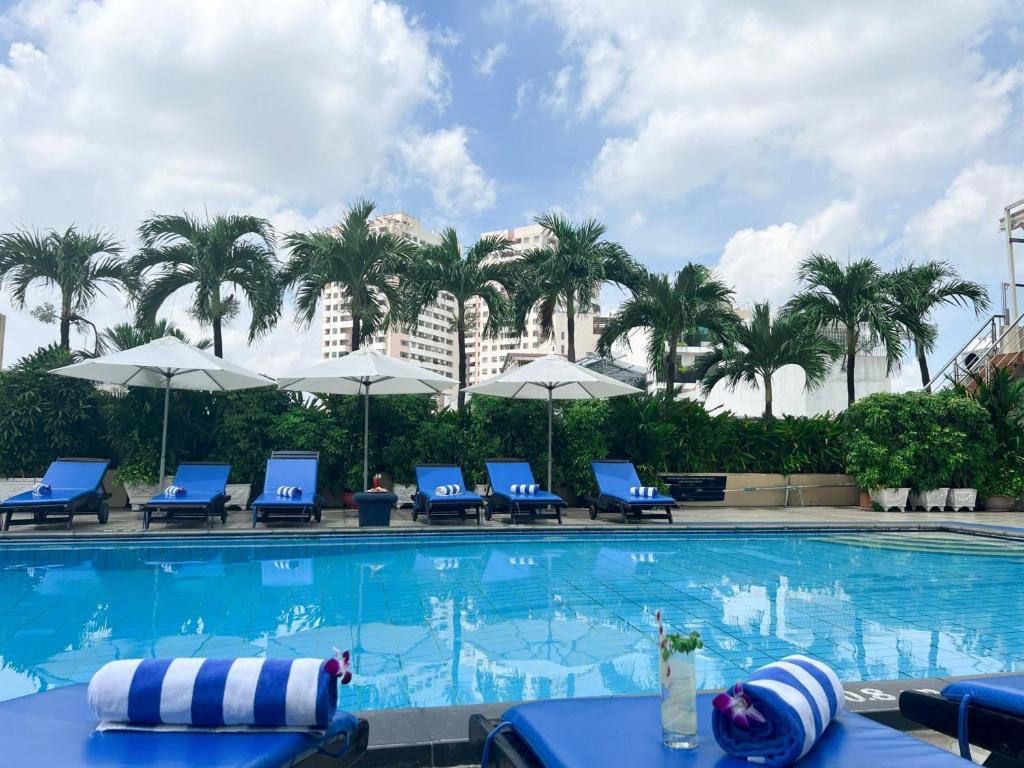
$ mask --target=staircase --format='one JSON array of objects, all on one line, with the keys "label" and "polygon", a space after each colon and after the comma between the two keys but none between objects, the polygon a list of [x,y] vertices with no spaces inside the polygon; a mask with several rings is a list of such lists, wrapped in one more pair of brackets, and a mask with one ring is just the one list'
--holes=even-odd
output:
[{"label": "staircase", "polygon": [[1008,367],[1015,376],[1024,376],[1024,312],[1013,323],[1009,323],[1007,314],[997,314],[985,320],[977,330],[952,358],[934,374],[925,389],[933,391],[960,384],[971,391],[976,387],[975,376],[986,381],[993,371]]}]

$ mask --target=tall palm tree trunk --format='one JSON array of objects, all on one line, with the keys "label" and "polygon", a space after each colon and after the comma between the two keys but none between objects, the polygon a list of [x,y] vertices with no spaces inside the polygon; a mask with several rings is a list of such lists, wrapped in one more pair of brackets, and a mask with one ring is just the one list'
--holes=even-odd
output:
[{"label": "tall palm tree trunk", "polygon": [[212,324],[214,348],[214,355],[219,358],[223,358],[222,321],[220,317],[215,317]]},{"label": "tall palm tree trunk", "polygon": [[458,312],[457,327],[458,378],[459,384],[459,390],[457,396],[457,407],[460,411],[465,406],[465,394],[464,389],[467,383],[466,341],[465,312],[464,307],[460,304]]},{"label": "tall palm tree trunk", "polygon": [[674,337],[669,343],[668,354],[665,361],[666,395],[669,400],[673,399],[674,395],[675,381],[677,369],[677,352],[678,340]]},{"label": "tall palm tree trunk", "polygon": [[575,317],[573,297],[570,295],[567,300],[566,306],[567,316],[567,333],[568,337],[567,356],[568,362],[576,362],[575,345]]},{"label": "tall palm tree trunk", "polygon": [[352,314],[352,328],[351,351],[354,352],[360,348],[361,326],[361,317],[357,312],[353,311]]},{"label": "tall palm tree trunk", "polygon": [[67,300],[62,301],[62,310],[60,318],[60,346],[66,350],[70,350],[70,336],[71,314],[70,306]]},{"label": "tall palm tree trunk", "polygon": [[764,418],[769,419],[773,418],[773,397],[772,378],[770,373],[763,376],[764,380],[765,401]]},{"label": "tall palm tree trunk", "polygon": [[929,384],[930,380],[930,376],[926,354],[920,342],[915,339],[915,345],[916,355],[920,370],[922,381],[922,385],[930,392]]},{"label": "tall palm tree trunk", "polygon": [[856,397],[855,392],[855,372],[857,340],[856,332],[851,328],[847,328],[846,376],[847,382],[848,405],[852,405],[855,401]]}]

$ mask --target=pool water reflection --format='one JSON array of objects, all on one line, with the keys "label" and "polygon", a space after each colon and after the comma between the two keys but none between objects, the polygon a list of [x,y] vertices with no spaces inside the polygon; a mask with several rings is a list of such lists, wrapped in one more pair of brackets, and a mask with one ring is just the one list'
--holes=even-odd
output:
[{"label": "pool water reflection", "polygon": [[706,645],[698,664],[698,686],[704,688],[724,686],[756,667],[793,651],[826,660],[846,680],[1003,672],[1024,669],[1023,595],[1024,549],[1020,544],[956,535],[892,534],[790,535],[601,533],[558,536],[421,535],[398,538],[303,538],[285,543],[257,540],[0,544],[0,699],[86,680],[105,662],[117,658],[168,656],[327,656],[333,645],[353,650],[356,677],[342,704],[352,709],[424,706],[653,691],[659,681],[654,652],[654,611],[660,608],[674,629],[701,631]]}]

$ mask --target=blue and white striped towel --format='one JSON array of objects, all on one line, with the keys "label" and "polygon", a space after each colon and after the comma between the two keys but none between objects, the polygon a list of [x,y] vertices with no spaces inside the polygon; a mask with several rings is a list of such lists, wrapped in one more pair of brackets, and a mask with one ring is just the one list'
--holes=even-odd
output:
[{"label": "blue and white striped towel", "polygon": [[837,676],[828,665],[802,655],[791,655],[756,670],[747,680],[715,698],[712,725],[716,741],[727,754],[756,763],[775,767],[788,766],[806,755],[831,722],[844,708],[844,696],[842,686]]},{"label": "blue and white striped towel", "polygon": [[631,495],[648,498],[652,498],[658,495],[657,488],[655,487],[631,486],[629,489]]},{"label": "blue and white striped towel", "polygon": [[236,730],[253,727],[309,731],[326,729],[335,714],[338,696],[337,679],[323,668],[329,662],[319,659],[273,659],[251,658],[223,659],[178,658],[174,659],[122,660],[106,663],[91,679],[86,697],[100,724],[98,730],[119,729],[190,726],[221,730]]},{"label": "blue and white striped towel", "polygon": [[457,484],[448,484],[439,486],[435,490],[435,495],[440,496],[451,496],[461,494],[461,486]]},{"label": "blue and white striped towel", "polygon": [[164,495],[168,497],[178,497],[186,495],[186,489],[182,486],[174,485],[170,485],[164,489]]},{"label": "blue and white striped towel", "polygon": [[50,495],[52,492],[52,488],[50,484],[42,482],[38,482],[33,486],[31,492],[33,496],[39,496]]},{"label": "blue and white striped towel", "polygon": [[302,494],[302,489],[297,486],[282,485],[277,487],[277,495],[281,497],[292,498],[299,498]]},{"label": "blue and white striped towel", "polygon": [[521,495],[535,495],[539,489],[539,484],[511,484],[511,493]]}]

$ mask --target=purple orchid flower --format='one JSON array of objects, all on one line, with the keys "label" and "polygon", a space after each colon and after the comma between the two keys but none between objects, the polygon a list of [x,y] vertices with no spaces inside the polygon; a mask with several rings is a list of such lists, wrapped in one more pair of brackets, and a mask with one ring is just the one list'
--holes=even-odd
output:
[{"label": "purple orchid flower", "polygon": [[341,684],[345,685],[351,682],[352,678],[352,669],[350,652],[347,650],[342,652],[335,648],[335,656],[326,661],[324,667],[325,672],[333,677],[340,679]]},{"label": "purple orchid flower", "polygon": [[742,730],[749,730],[751,720],[760,723],[766,722],[765,718],[754,706],[749,697],[745,694],[741,683],[737,682],[730,692],[724,692],[715,697],[712,702],[714,709],[727,715],[736,727]]}]

